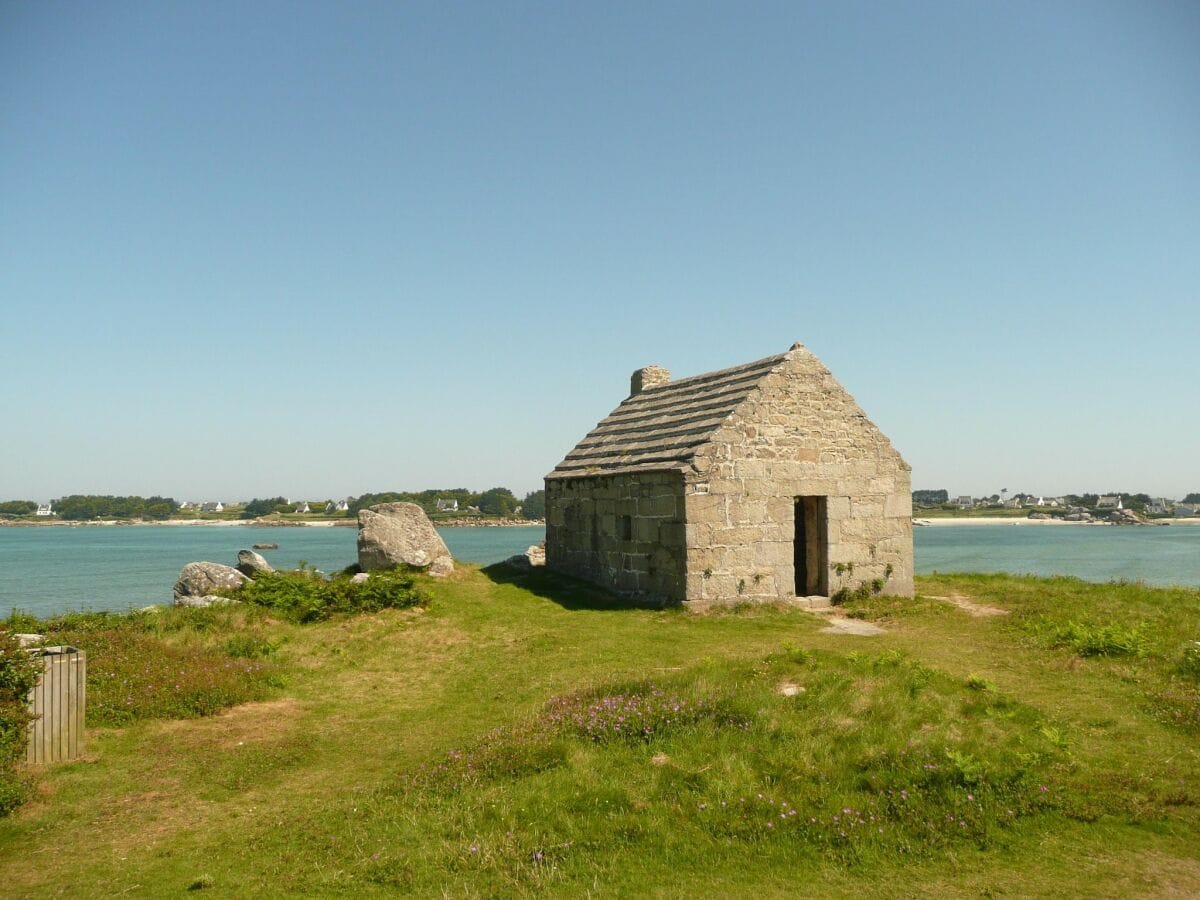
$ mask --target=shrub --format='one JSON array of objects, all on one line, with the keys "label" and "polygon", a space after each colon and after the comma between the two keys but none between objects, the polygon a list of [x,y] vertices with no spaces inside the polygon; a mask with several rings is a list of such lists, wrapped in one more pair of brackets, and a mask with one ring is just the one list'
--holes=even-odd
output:
[{"label": "shrub", "polygon": [[574,694],[551,698],[538,722],[541,727],[582,737],[597,743],[618,740],[649,742],[662,733],[708,719],[729,719],[713,701],[706,699],[690,700],[685,696],[667,692],[655,685],[627,692],[605,693],[601,695]]},{"label": "shrub", "polygon": [[348,573],[340,573],[330,580],[312,569],[302,568],[296,571],[261,573],[253,580],[226,594],[234,599],[268,608],[290,620],[302,623],[320,621],[338,613],[376,612],[386,608],[404,608],[424,604],[425,600],[415,587],[411,575],[401,570],[374,572],[366,581],[354,582]]},{"label": "shrub", "polygon": [[1103,656],[1144,656],[1146,651],[1144,629],[1142,625],[1125,626],[1115,623],[1101,625],[1070,622],[1063,626],[1056,627],[1051,638],[1052,646],[1065,647],[1082,657]]},{"label": "shrub", "polygon": [[1200,681],[1200,641],[1192,641],[1184,650],[1178,668],[1180,674]]},{"label": "shrub", "polygon": [[194,643],[172,643],[140,628],[136,621],[128,617],[107,628],[56,632],[55,640],[76,645],[88,653],[88,690],[87,721],[90,726],[119,726],[141,718],[187,718],[209,715],[231,705],[264,698],[276,681],[276,667],[259,659],[235,658],[235,654]]},{"label": "shrub", "polygon": [[15,771],[15,764],[25,753],[28,725],[32,718],[27,706],[27,696],[37,682],[39,670],[37,663],[18,643],[12,632],[4,630],[0,632],[0,816],[4,815],[21,803],[25,795],[25,787]]}]

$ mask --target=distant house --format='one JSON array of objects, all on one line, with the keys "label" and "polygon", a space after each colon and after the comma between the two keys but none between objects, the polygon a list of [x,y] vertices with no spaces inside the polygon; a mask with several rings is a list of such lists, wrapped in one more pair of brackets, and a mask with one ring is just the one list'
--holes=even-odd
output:
[{"label": "distant house", "polygon": [[189,501],[184,501],[179,504],[179,509],[180,511],[192,509],[196,505]]},{"label": "distant house", "polygon": [[459,507],[457,499],[438,499],[436,502],[436,510],[440,512],[447,511],[457,511]]},{"label": "distant house", "polygon": [[222,501],[211,501],[203,503],[201,510],[204,512],[224,512],[225,507]]},{"label": "distant house", "polygon": [[310,507],[307,501],[300,501],[296,506],[294,512],[300,514],[306,514],[310,513]]},{"label": "distant house", "polygon": [[1120,496],[1108,495],[1103,495],[1098,498],[1095,509],[1100,510],[1119,510],[1123,509],[1122,501]]},{"label": "distant house", "polygon": [[1177,518],[1183,518],[1200,517],[1200,505],[1188,504],[1179,503],[1174,506],[1174,516]]},{"label": "distant house", "polygon": [[348,511],[349,505],[348,500],[333,501],[331,500],[325,505],[325,513],[329,514]]},{"label": "distant house", "polygon": [[961,509],[968,509],[974,507],[974,501],[972,497],[968,495],[960,495],[954,499],[953,503]]},{"label": "distant house", "polygon": [[53,514],[52,505],[51,503],[44,503],[38,505],[36,512],[36,516],[49,516]]},{"label": "distant house", "polygon": [[1165,498],[1153,498],[1147,505],[1145,511],[1148,516],[1167,516],[1170,512],[1170,501]]}]

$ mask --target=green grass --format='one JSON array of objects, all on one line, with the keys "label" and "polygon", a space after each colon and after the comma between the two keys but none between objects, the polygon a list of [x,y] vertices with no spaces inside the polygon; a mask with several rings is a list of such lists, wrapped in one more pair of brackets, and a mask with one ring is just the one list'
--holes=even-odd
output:
[{"label": "green grass", "polygon": [[[873,637],[824,634],[819,617],[760,606],[709,615],[628,607],[583,585],[541,573],[521,577],[464,567],[447,581],[418,581],[431,604],[299,625],[268,609],[179,610],[104,627],[271,668],[258,699],[200,719],[146,718],[90,731],[88,758],[41,773],[34,800],[0,823],[0,882],[12,897],[64,892],[158,896],[200,889],[218,895],[696,896],[1156,896],[1200,892],[1200,761],[1191,642],[1200,640],[1200,592],[995,576],[919,578],[915,601],[872,596],[847,602],[846,612],[881,623],[887,633]],[[992,607],[1006,614],[974,617],[955,603]]]}]

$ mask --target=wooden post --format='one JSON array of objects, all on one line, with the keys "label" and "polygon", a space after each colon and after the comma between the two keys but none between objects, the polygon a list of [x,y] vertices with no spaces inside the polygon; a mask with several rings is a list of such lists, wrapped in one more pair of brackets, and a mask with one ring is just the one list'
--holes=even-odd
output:
[{"label": "wooden post", "polygon": [[71,646],[35,648],[29,651],[43,660],[43,672],[38,682],[29,694],[29,705],[36,719],[30,724],[27,763],[37,765],[74,759],[82,754],[84,747],[86,696],[86,653]]}]

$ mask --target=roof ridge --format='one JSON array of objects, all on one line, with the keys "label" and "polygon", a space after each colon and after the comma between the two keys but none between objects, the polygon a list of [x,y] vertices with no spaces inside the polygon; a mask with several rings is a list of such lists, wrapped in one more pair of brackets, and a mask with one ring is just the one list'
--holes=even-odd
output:
[{"label": "roof ridge", "polygon": [[771,356],[755,361],[721,369],[673,380],[661,385],[645,389],[635,396],[644,396],[658,394],[670,389],[693,382],[712,379],[759,368],[771,368],[785,361],[791,351]]},{"label": "roof ridge", "polygon": [[765,378],[802,348],[798,343],[786,352],[646,388],[625,398],[575,445],[547,477],[560,478],[621,472],[677,470],[686,469],[696,452],[753,393]]}]

